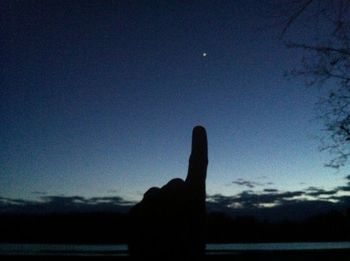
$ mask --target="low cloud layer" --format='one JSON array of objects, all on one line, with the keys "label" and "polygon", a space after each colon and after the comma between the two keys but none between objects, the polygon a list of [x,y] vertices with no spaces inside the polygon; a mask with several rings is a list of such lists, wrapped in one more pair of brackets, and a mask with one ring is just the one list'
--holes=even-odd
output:
[{"label": "low cloud layer", "polygon": [[[281,219],[300,219],[310,217],[319,213],[334,210],[344,211],[350,208],[350,181],[350,175],[345,178],[347,181],[346,185],[327,190],[322,188],[314,187],[310,187],[306,189],[297,191],[280,191],[274,188],[266,188],[259,192],[250,190],[246,190],[235,195],[229,196],[218,194],[207,196],[207,207],[212,211],[218,211],[228,213],[234,216],[245,215],[250,215],[270,220]],[[242,187],[248,181],[241,182]]]},{"label": "low cloud layer", "polygon": [[21,213],[47,213],[58,212],[62,213],[75,212],[127,212],[129,209],[135,202],[128,201],[119,196],[109,197],[95,197],[87,198],[79,196],[42,196],[38,201],[32,201],[20,199],[15,199],[3,197],[0,197],[0,213],[12,212]]},{"label": "low cloud layer", "polygon": [[[233,181],[232,184],[244,187],[251,189],[256,187],[269,185],[273,185],[273,183],[271,182],[260,182],[252,181],[241,178],[238,179]],[[266,177],[264,176],[260,177],[258,178],[260,179],[266,179]]]},{"label": "low cloud layer", "polygon": [[[328,190],[317,187],[309,187],[303,190],[293,191],[281,191],[275,188],[265,188],[258,192],[250,189],[260,183],[254,183],[241,179],[237,180],[235,184],[248,188],[247,189],[235,195],[228,196],[219,194],[211,195],[207,195],[207,207],[209,212],[216,211],[224,212],[234,216],[245,215],[251,215],[269,220],[280,219],[298,219],[322,212],[333,210],[342,210],[350,209],[350,175],[345,178],[345,185]],[[66,213],[97,212],[118,212],[125,213],[137,202],[126,201],[123,197],[117,196],[95,197],[88,198],[80,196],[49,196],[44,193],[32,193],[41,197],[36,201],[32,201],[21,199],[13,199],[4,197],[0,197],[0,213],[51,213],[55,212]]]},{"label": "low cloud layer", "polygon": [[251,181],[240,179],[233,181],[232,183],[239,186],[243,186],[249,188],[253,188],[257,186],[261,186],[261,183]]}]

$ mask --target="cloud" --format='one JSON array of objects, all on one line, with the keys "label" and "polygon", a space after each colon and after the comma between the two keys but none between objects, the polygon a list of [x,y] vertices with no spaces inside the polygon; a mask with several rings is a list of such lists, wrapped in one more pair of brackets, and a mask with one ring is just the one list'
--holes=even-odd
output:
[{"label": "cloud", "polygon": [[276,189],[265,189],[262,191],[270,193],[275,193],[279,191]]},{"label": "cloud", "polygon": [[325,190],[320,188],[314,187],[310,187],[306,189],[306,195],[314,197],[318,197],[319,198],[323,196],[327,196],[336,194],[339,190],[337,189],[329,190]]},{"label": "cloud", "polygon": [[[334,190],[324,190],[317,188],[313,188],[312,190],[298,191],[291,191],[281,192],[276,189],[266,189],[262,192],[245,191],[233,196],[227,196],[219,194],[211,195],[207,195],[207,204],[208,212],[217,211],[226,213],[234,217],[245,216],[253,216],[262,220],[278,221],[289,220],[302,220],[321,213],[325,213],[332,210],[344,211],[350,207],[350,196],[337,196]],[[310,194],[314,195],[313,199],[306,197]],[[322,198],[322,196],[327,196],[327,198]]]},{"label": "cloud", "polygon": [[339,191],[350,192],[350,186],[342,186],[338,187],[338,189]]},{"label": "cloud", "polygon": [[118,190],[112,189],[108,190],[107,189],[107,193],[115,194],[118,193]]},{"label": "cloud", "polygon": [[243,178],[240,178],[236,180],[231,183],[241,186],[244,186],[248,188],[254,188],[254,187],[262,185],[261,183],[251,181],[242,179]]},{"label": "cloud", "polygon": [[[237,194],[228,196],[219,194],[207,195],[207,204],[208,212],[217,211],[225,212],[234,216],[245,215],[250,215],[257,216],[261,218],[274,219],[292,218],[297,219],[315,214],[319,212],[335,208],[340,209],[350,208],[350,196],[345,193],[337,193],[350,191],[350,181],[343,186],[339,186],[333,189],[325,189],[317,187],[309,187],[305,190],[289,191],[281,191],[275,188],[265,188],[261,191],[255,191],[249,188],[253,188],[256,184],[246,180],[239,179],[235,182],[248,189]],[[129,201],[120,196],[86,197],[79,196],[49,195],[44,195],[35,201],[0,197],[0,213],[61,213],[112,212],[117,212],[126,213],[136,202]]]},{"label": "cloud", "polygon": [[302,191],[286,192],[280,192],[279,194],[277,189],[272,191],[264,191],[268,193],[255,193],[251,191],[244,191],[234,196],[226,196],[218,194],[206,197],[208,198],[209,205],[215,208],[235,208],[235,207],[244,208],[258,208],[265,204],[277,205],[282,204],[289,200],[299,197],[306,193]]},{"label": "cloud", "polygon": [[[231,183],[240,186],[246,187],[251,189],[256,187],[258,186],[262,186],[273,185],[273,183],[271,182],[264,182],[266,183],[253,181],[242,179],[244,178],[240,178],[236,180]],[[256,179],[267,179],[267,177],[265,176],[261,176]]]},{"label": "cloud", "polygon": [[[221,211],[229,214],[233,216],[248,215],[254,216],[269,220],[277,220],[289,219],[300,220],[318,214],[333,210],[344,211],[350,208],[350,182],[350,174],[345,179],[347,180],[346,184],[330,189],[326,189],[319,187],[311,186],[303,190],[291,191],[283,191],[273,188],[265,188],[261,191],[247,190],[237,194],[228,196],[219,194],[211,195],[207,196],[207,203],[208,211]],[[234,183],[248,188],[252,188],[257,184],[246,180],[238,179]],[[259,183],[259,185],[267,185],[267,183],[263,184]]]},{"label": "cloud", "polygon": [[246,206],[247,207],[258,207],[263,204],[280,204],[288,200],[304,195],[304,191],[294,191],[294,192],[266,193],[262,194],[254,193],[243,192],[239,194],[239,199],[241,204]]},{"label": "cloud", "polygon": [[43,191],[32,191],[31,194],[39,196],[42,196],[47,195],[47,192]]},{"label": "cloud", "polygon": [[[339,191],[348,192],[350,192],[350,181],[349,181],[345,184],[347,185],[337,187],[336,189]],[[345,178],[348,180],[349,180],[348,178],[350,175]]]},{"label": "cloud", "polygon": [[89,212],[126,212],[137,202],[128,201],[123,198],[118,196],[110,197],[95,197],[87,198],[80,196],[43,196],[38,200],[34,201],[19,199],[15,199],[0,197],[0,213],[8,212],[23,213],[50,213]]}]

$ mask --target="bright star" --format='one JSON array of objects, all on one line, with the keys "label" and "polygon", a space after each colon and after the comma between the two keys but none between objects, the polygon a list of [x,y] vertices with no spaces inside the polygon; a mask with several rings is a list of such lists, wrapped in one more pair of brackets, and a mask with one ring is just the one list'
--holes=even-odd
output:
[{"label": "bright star", "polygon": [[208,54],[204,52],[202,55],[204,56],[202,57],[206,57],[207,55]]}]

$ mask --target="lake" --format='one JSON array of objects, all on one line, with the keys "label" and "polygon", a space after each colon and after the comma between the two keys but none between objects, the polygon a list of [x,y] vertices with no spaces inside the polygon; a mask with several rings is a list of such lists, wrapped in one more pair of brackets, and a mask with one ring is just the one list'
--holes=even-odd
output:
[{"label": "lake", "polygon": [[[127,255],[127,245],[123,244],[119,245],[87,245],[53,244],[0,244],[0,255],[54,255],[99,256],[103,255],[114,256],[123,256]],[[250,252],[259,251],[264,251],[268,252],[273,251],[289,251],[322,250],[350,250],[350,242],[297,242],[295,243],[258,243],[236,244],[207,244],[207,255],[217,255],[237,252],[241,251]]]}]

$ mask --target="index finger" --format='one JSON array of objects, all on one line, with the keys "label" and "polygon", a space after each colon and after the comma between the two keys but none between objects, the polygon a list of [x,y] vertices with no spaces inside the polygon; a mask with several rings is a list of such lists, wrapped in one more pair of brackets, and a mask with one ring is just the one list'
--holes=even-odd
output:
[{"label": "index finger", "polygon": [[192,144],[191,153],[189,161],[189,165],[188,172],[186,180],[186,183],[198,186],[205,190],[205,184],[206,174],[208,162],[208,153],[207,136],[205,128],[201,126],[197,126],[193,129],[192,136]]}]

